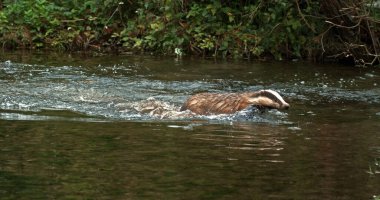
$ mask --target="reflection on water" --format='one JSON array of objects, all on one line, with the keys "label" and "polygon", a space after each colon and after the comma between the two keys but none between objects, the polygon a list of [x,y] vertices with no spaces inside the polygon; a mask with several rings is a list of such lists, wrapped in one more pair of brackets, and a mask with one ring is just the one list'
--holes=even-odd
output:
[{"label": "reflection on water", "polygon": [[[170,127],[171,123],[127,123],[123,122],[99,123],[87,123],[56,121],[1,121],[1,133],[8,133],[1,138],[1,159],[6,162],[1,162],[0,184],[4,195],[13,196],[16,200],[29,195],[35,196],[38,192],[38,198],[59,198],[63,196],[78,198],[85,196],[87,198],[118,198],[122,199],[159,198],[175,198],[183,195],[189,199],[206,197],[210,196],[216,198],[226,195],[242,194],[259,188],[243,187],[237,190],[233,189],[240,184],[264,184],[263,180],[270,179],[271,170],[267,170],[267,166],[280,167],[275,164],[284,162],[280,156],[283,149],[285,136],[278,130],[272,128],[272,134],[261,132],[269,130],[267,125],[241,125],[226,132],[223,126],[213,125],[204,128],[195,125],[192,130],[183,130]],[[205,190],[199,190],[207,186]],[[241,179],[247,180],[242,183]]]},{"label": "reflection on water", "polygon": [[289,133],[286,127],[274,125],[245,123],[219,124],[206,124],[202,121],[193,123],[163,122],[144,123],[138,122],[74,122],[49,120],[51,121],[0,121],[0,157],[2,161],[0,165],[0,190],[2,195],[16,199],[27,199],[31,197],[39,199],[73,198],[128,199],[154,198],[177,199],[181,197],[185,199],[219,198],[264,199],[270,198],[277,199],[333,199],[338,196],[347,199],[362,199],[376,192],[380,183],[377,175],[367,174],[370,157],[368,147],[378,146],[378,141],[360,139],[371,136],[375,132],[359,134],[355,131],[347,131],[347,124],[325,125],[317,129],[310,124],[310,129],[302,136]]},{"label": "reflection on water", "polygon": [[[380,94],[380,71],[375,68],[353,68],[338,66],[315,65],[308,63],[255,63],[162,58],[122,56],[88,57],[53,54],[15,54],[0,55],[0,171],[0,199],[222,199],[371,199],[373,195],[380,195],[380,131],[379,116]],[[232,92],[265,89],[276,89],[292,105],[289,111],[272,110],[262,114],[244,111],[233,115],[195,116],[189,112],[179,112],[179,108],[188,96],[198,92]]]}]

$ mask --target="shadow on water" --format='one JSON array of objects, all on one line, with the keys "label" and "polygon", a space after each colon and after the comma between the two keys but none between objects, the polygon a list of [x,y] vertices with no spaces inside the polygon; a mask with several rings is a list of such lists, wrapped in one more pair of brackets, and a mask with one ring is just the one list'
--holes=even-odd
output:
[{"label": "shadow on water", "polygon": [[[274,63],[215,61],[187,58],[181,59],[140,56],[110,56],[86,57],[78,55],[5,53],[0,56],[0,185],[0,196],[6,199],[147,199],[321,199],[371,199],[375,195],[380,195],[380,123],[380,88],[380,71],[376,68],[355,68],[333,65],[319,65],[307,63]],[[232,92],[256,90],[273,89],[279,92],[291,106],[291,110],[283,111],[272,110],[259,115],[243,112],[232,115],[195,116],[187,111],[180,113],[179,108],[188,96],[200,92]]]}]

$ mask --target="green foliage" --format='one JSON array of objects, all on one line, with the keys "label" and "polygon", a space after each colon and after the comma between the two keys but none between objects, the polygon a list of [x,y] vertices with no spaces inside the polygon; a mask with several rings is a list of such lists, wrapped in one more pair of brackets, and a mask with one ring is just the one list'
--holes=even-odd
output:
[{"label": "green foliage", "polygon": [[372,18],[373,16],[373,19],[378,21],[379,19],[380,21],[380,8],[378,3],[376,2],[378,1],[369,1],[367,5],[366,3],[366,8],[368,13]]},{"label": "green foliage", "polygon": [[[273,57],[280,60],[284,58],[298,58],[306,56],[305,49],[312,47],[312,39],[315,35],[301,18],[294,1],[280,0],[264,0],[252,1],[248,0],[230,1],[200,0],[195,1],[175,0],[151,0],[123,1],[109,0],[103,1],[91,0],[57,1],[38,0],[34,1],[22,0],[15,1],[5,0],[0,15],[0,24],[3,28],[0,32],[0,41],[8,47],[40,48],[44,47],[70,50],[85,49],[98,49],[116,48],[128,51],[142,51],[157,52],[163,54],[174,54],[175,50],[181,49],[184,53],[208,56],[239,57]],[[302,8],[302,12],[306,17],[318,10],[318,2],[308,4]],[[313,29],[318,29],[322,23],[313,18],[306,19]]]},{"label": "green foliage", "polygon": [[[13,30],[12,27],[25,27],[21,30],[27,31],[24,33],[18,33],[17,39],[22,40],[30,40],[38,47],[43,45],[43,41],[45,37],[53,32],[55,28],[59,25],[59,21],[54,17],[54,13],[58,11],[54,4],[50,3],[45,0],[37,0],[35,1],[17,1],[17,3],[11,3],[7,5],[6,9],[3,10],[0,15],[6,16],[6,20],[1,20],[0,22],[2,26],[8,27],[8,30]],[[24,36],[29,38],[24,38]]]}]

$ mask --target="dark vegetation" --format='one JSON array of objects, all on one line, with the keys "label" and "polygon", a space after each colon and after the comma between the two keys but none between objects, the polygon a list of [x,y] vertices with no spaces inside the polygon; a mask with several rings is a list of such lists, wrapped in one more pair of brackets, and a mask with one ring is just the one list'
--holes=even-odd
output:
[{"label": "dark vegetation", "polygon": [[302,0],[242,0],[232,1],[198,0],[193,1],[187,0],[106,0],[102,1],[90,0],[59,1],[55,0],[2,0],[0,4],[0,43],[4,49],[33,49],[37,48],[54,49],[73,51],[79,50],[133,52],[152,52],[162,54],[193,54],[205,56],[243,58],[250,59],[309,59],[320,61],[328,59],[333,60],[349,61],[358,65],[375,65],[379,63],[380,49],[379,37],[380,33],[380,12],[371,0],[324,0],[320,1]]}]

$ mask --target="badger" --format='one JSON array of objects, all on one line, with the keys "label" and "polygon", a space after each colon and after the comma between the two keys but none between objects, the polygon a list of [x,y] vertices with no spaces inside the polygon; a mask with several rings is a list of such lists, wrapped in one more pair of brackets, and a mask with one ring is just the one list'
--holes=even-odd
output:
[{"label": "badger", "polygon": [[265,108],[272,109],[287,109],[291,106],[275,91],[271,90],[261,90],[254,92],[232,93],[202,93],[196,94],[188,98],[186,102],[181,107],[180,111],[190,110],[194,113],[201,115],[224,114],[232,114],[247,108],[250,106],[254,106],[263,111]]}]

